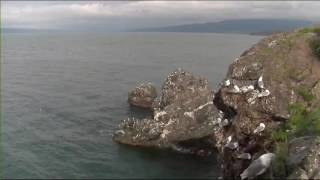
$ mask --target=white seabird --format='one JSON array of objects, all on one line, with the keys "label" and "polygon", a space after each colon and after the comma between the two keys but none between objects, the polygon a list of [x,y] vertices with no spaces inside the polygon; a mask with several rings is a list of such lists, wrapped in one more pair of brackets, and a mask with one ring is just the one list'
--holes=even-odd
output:
[{"label": "white seabird", "polygon": [[267,89],[265,90],[263,90],[260,94],[259,92],[258,97],[265,97],[270,95],[270,91]]},{"label": "white seabird", "polygon": [[265,124],[264,123],[260,123],[258,127],[254,130],[254,134],[262,132],[265,128]]},{"label": "white seabird", "polygon": [[243,153],[237,156],[238,159],[243,159],[250,160],[252,158],[250,154],[251,153]]},{"label": "white seabird", "polygon": [[263,77],[261,75],[258,80],[258,87],[262,89],[264,89]]},{"label": "white seabird", "polygon": [[240,93],[241,92],[239,87],[236,85],[234,85],[233,89],[234,87],[233,92],[236,93]]},{"label": "white seabird", "polygon": [[231,84],[229,79],[224,82],[224,86],[228,87],[229,85],[230,87],[230,83]]},{"label": "white seabird", "polygon": [[239,145],[238,142],[232,142],[234,143],[229,143],[224,146],[226,147],[233,150],[238,148]]},{"label": "white seabird", "polygon": [[231,143],[232,139],[232,136],[228,136],[227,139],[226,144],[227,144]]},{"label": "white seabird", "polygon": [[240,88],[240,89],[242,93],[246,93],[250,91],[254,90],[254,86],[252,85],[248,85],[250,86],[244,86]]},{"label": "white seabird", "polygon": [[240,175],[241,179],[252,179],[260,175],[261,175],[266,172],[266,171],[270,166],[272,161],[275,157],[275,154],[271,153],[267,153],[260,156],[260,157],[252,162],[247,169],[244,170]]},{"label": "white seabird", "polygon": [[229,125],[229,120],[227,119],[225,119],[221,122],[222,126],[226,126]]}]

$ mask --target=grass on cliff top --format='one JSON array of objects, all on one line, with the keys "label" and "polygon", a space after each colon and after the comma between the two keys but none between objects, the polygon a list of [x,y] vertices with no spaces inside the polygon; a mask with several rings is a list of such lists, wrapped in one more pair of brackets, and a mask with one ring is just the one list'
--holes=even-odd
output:
[{"label": "grass on cliff top", "polygon": [[310,45],[310,46],[312,49],[315,55],[320,59],[320,40],[318,37],[317,39],[311,40]]},{"label": "grass on cliff top", "polygon": [[[310,41],[310,46],[312,49],[314,53],[319,59],[320,61],[320,38],[319,38],[315,38]],[[312,27],[310,28],[304,28],[299,31],[299,34],[314,33],[318,35],[318,37],[320,36],[320,27]]]},{"label": "grass on cliff top", "polygon": [[320,27],[306,27],[308,28],[304,28],[299,31],[299,33],[315,33],[320,34]]}]

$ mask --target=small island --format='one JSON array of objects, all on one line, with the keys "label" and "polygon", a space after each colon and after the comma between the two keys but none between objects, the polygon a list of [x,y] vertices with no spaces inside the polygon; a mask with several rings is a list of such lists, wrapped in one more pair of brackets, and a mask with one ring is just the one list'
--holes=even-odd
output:
[{"label": "small island", "polygon": [[[222,165],[222,175],[224,179],[280,178],[299,179],[320,179],[320,173],[319,167],[320,161],[320,28],[313,28],[296,29],[296,31],[273,34],[265,38],[246,51],[231,64],[224,80],[217,91],[210,89],[206,78],[194,76],[191,72],[182,69],[178,69],[170,74],[164,82],[159,97],[155,98],[156,93],[153,87],[149,87],[154,93],[128,93],[132,96],[139,94],[141,106],[151,108],[154,114],[152,118],[146,118],[141,120],[133,119],[124,120],[120,125],[120,129],[115,132],[113,138],[116,142],[135,146],[174,150],[178,152],[200,156],[209,156],[215,152],[219,155]],[[138,99],[129,97],[130,104],[137,105],[132,99]],[[143,92],[141,87],[132,92]],[[143,100],[142,94],[146,94],[147,101]]]}]

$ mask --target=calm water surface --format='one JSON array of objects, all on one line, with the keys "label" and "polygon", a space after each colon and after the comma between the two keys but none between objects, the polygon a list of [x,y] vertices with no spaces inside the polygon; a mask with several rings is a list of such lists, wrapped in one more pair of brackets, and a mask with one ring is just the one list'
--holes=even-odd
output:
[{"label": "calm water surface", "polygon": [[3,154],[2,171],[1,176],[5,178],[154,178],[166,177],[171,178],[213,178],[219,176],[219,165],[215,159],[199,158],[167,152],[121,146],[112,141],[112,134],[121,120],[129,116],[144,116],[145,112],[130,108],[127,103],[127,92],[142,82],[149,81],[154,83],[159,89],[163,81],[170,72],[180,67],[208,78],[211,86],[215,88],[225,75],[229,64],[245,50],[262,38],[257,36],[237,35],[183,33],[124,33],[102,34],[40,33],[36,34],[3,34],[2,70],[3,106],[2,136]]}]

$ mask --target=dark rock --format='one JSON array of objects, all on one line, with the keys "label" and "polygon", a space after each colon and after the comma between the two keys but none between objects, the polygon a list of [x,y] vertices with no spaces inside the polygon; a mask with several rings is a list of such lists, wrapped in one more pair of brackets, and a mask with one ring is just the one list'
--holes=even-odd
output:
[{"label": "dark rock", "polygon": [[306,175],[309,179],[316,179],[315,177],[319,175],[320,167],[320,136],[306,136],[304,137],[296,138],[290,141],[289,144],[289,148],[288,167],[292,170],[293,168],[293,172],[290,174],[300,174],[301,170],[300,169],[304,170]]},{"label": "dark rock", "polygon": [[292,180],[290,179],[294,180],[298,180],[297,179],[301,180],[305,180],[309,179],[307,175],[306,171],[300,168],[296,168],[288,177],[287,179]]},{"label": "dark rock", "polygon": [[157,92],[155,87],[150,83],[146,83],[148,84],[142,84],[133,90],[128,93],[128,100],[129,104],[134,106],[146,108],[152,108],[152,105],[154,101],[157,96]]},{"label": "dark rock", "polygon": [[[218,117],[219,113],[213,104],[213,94],[211,90],[208,86],[208,81],[203,78],[196,77],[190,73],[180,69],[178,69],[169,75],[163,84],[161,97],[154,104],[154,115],[153,119],[149,119],[137,120],[133,119],[125,120],[120,126],[121,135],[119,136],[115,134],[114,140],[120,143],[139,146],[155,146],[153,147],[180,149],[176,146],[180,142],[197,139],[200,139],[212,135],[219,128]],[[203,154],[201,150],[197,153]]]}]

